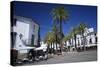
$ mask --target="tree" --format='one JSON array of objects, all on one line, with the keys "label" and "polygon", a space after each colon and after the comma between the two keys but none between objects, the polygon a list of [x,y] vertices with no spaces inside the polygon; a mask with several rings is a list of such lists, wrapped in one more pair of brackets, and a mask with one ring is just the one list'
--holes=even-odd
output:
[{"label": "tree", "polygon": [[[70,33],[66,35],[63,39],[63,40],[65,43],[68,50],[70,49],[71,43],[72,34]],[[70,46],[68,46],[67,42],[66,44],[67,40],[70,44]]]},{"label": "tree", "polygon": [[[54,51],[54,44],[55,40],[54,33],[52,32],[48,32],[44,40],[44,43],[47,43],[49,48],[48,48],[51,53],[55,52]],[[51,45],[51,49],[50,47]],[[53,45],[53,49],[52,47]]]},{"label": "tree", "polygon": [[56,25],[54,24],[52,31],[54,37],[53,40],[54,38],[54,43],[56,43],[56,53],[58,49],[57,45],[59,42],[59,37],[57,36],[58,34],[58,29]]},{"label": "tree", "polygon": [[75,49],[77,50],[76,38],[76,36],[79,32],[78,27],[74,27],[72,30],[72,32],[71,32],[75,42]]},{"label": "tree", "polygon": [[79,32],[82,36],[83,38],[82,42],[83,40],[83,48],[85,51],[85,40],[86,42],[84,34],[85,30],[86,26],[87,28],[86,24],[82,23],[80,23],[78,27]]},{"label": "tree", "polygon": [[71,38],[71,36],[70,35],[66,35],[63,39],[63,40],[65,43],[67,48],[67,43],[66,42],[70,40]]},{"label": "tree", "polygon": [[61,53],[62,51],[62,42],[63,36],[62,25],[63,21],[68,20],[69,16],[69,14],[67,10],[65,10],[65,8],[61,6],[60,7],[54,8],[52,11],[53,20],[57,22],[58,22],[59,26],[60,39]]}]

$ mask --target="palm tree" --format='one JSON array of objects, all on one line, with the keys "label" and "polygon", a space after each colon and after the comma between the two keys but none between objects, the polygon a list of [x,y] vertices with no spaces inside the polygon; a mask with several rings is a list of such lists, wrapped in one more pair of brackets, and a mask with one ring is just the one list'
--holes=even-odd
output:
[{"label": "palm tree", "polygon": [[86,42],[84,34],[85,30],[86,26],[87,28],[86,24],[82,23],[80,23],[79,28],[78,26],[79,32],[82,36],[83,38],[83,47],[85,51],[85,40]]},{"label": "palm tree", "polygon": [[76,38],[76,36],[79,32],[78,27],[74,27],[72,30],[72,32],[71,32],[75,42],[75,49],[77,50]]},{"label": "palm tree", "polygon": [[54,25],[52,31],[54,37],[53,40],[54,38],[54,43],[56,43],[56,53],[58,49],[57,47],[57,43],[59,43],[59,39],[57,35],[58,35],[58,29],[56,25]]},{"label": "palm tree", "polygon": [[63,38],[63,42],[66,43],[64,45],[66,49],[67,47],[68,36],[66,36]]},{"label": "palm tree", "polygon": [[50,50],[51,42],[50,35],[51,33],[49,31],[44,39],[44,43],[47,43],[48,48],[47,48],[50,53]]},{"label": "palm tree", "polygon": [[70,45],[67,45],[68,52],[69,50],[70,52],[70,47],[72,46],[71,43],[72,45],[71,40],[73,37],[71,32],[66,36],[65,37],[65,41],[68,41]]},{"label": "palm tree", "polygon": [[65,41],[65,45],[67,48],[67,43],[66,43],[68,40],[68,36],[65,36],[63,39],[64,43]]},{"label": "palm tree", "polygon": [[[53,20],[57,22],[58,22],[59,26],[60,39],[60,46],[62,46],[62,37],[63,38],[62,25],[63,21],[68,20],[69,16],[69,14],[67,10],[65,10],[65,8],[61,6],[60,7],[54,8],[52,11]],[[61,53],[62,51],[62,47],[61,48]]]},{"label": "palm tree", "polygon": [[[49,48],[51,53],[52,52],[53,54],[54,50],[54,44],[55,40],[54,33],[52,32],[48,32],[44,40],[44,42],[48,44],[48,50]],[[51,45],[51,49],[50,47]],[[52,48],[52,46],[53,46],[53,47]]]},{"label": "palm tree", "polygon": [[71,34],[66,35],[63,39],[64,43],[65,42],[67,48],[68,50],[68,46],[67,41],[70,42],[71,37],[72,38]]}]

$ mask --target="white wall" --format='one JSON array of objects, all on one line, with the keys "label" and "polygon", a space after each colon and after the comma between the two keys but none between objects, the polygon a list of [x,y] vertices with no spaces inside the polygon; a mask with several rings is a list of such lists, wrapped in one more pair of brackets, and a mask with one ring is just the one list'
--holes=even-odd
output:
[{"label": "white wall", "polygon": [[29,37],[29,24],[19,21],[18,20],[16,26],[17,30],[16,28],[18,34],[22,33],[21,34],[23,35],[23,39],[28,39]]},{"label": "white wall", "polygon": [[16,21],[16,26],[14,28],[14,32],[17,32],[15,46],[14,44],[14,48],[18,50],[24,48],[25,46],[22,42],[20,38],[20,34],[24,35],[22,37],[23,41],[24,40],[28,39],[29,33],[29,24],[19,21]]}]

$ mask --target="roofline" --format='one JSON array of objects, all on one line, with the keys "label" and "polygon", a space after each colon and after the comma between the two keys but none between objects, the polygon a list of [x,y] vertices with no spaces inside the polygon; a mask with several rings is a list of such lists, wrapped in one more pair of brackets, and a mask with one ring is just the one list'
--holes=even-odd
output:
[{"label": "roofline", "polygon": [[22,16],[14,15],[13,18],[14,18],[21,21],[29,21],[34,23],[38,25],[39,25],[37,22],[30,18],[29,18]]}]

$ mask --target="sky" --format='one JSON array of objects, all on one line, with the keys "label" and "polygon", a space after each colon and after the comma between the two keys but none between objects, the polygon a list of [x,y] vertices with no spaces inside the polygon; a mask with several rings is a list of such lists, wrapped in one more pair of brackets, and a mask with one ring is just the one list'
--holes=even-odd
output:
[{"label": "sky", "polygon": [[79,5],[63,4],[53,4],[43,3],[25,2],[21,2],[15,1],[17,2],[13,2],[13,10],[14,14],[18,16],[22,16],[25,17],[30,18],[34,21],[40,25],[40,36],[42,40],[43,40],[43,39],[47,33],[47,32],[51,31],[53,24],[53,20],[51,12],[53,8],[59,7],[60,6],[64,6],[65,10],[67,10],[69,13],[69,20],[66,20],[65,23],[61,24],[63,25],[63,31],[64,35],[67,35],[71,30],[71,28],[76,26],[82,22],[84,22],[89,28],[93,27],[96,32],[97,30],[97,7],[95,6],[87,6]]}]

